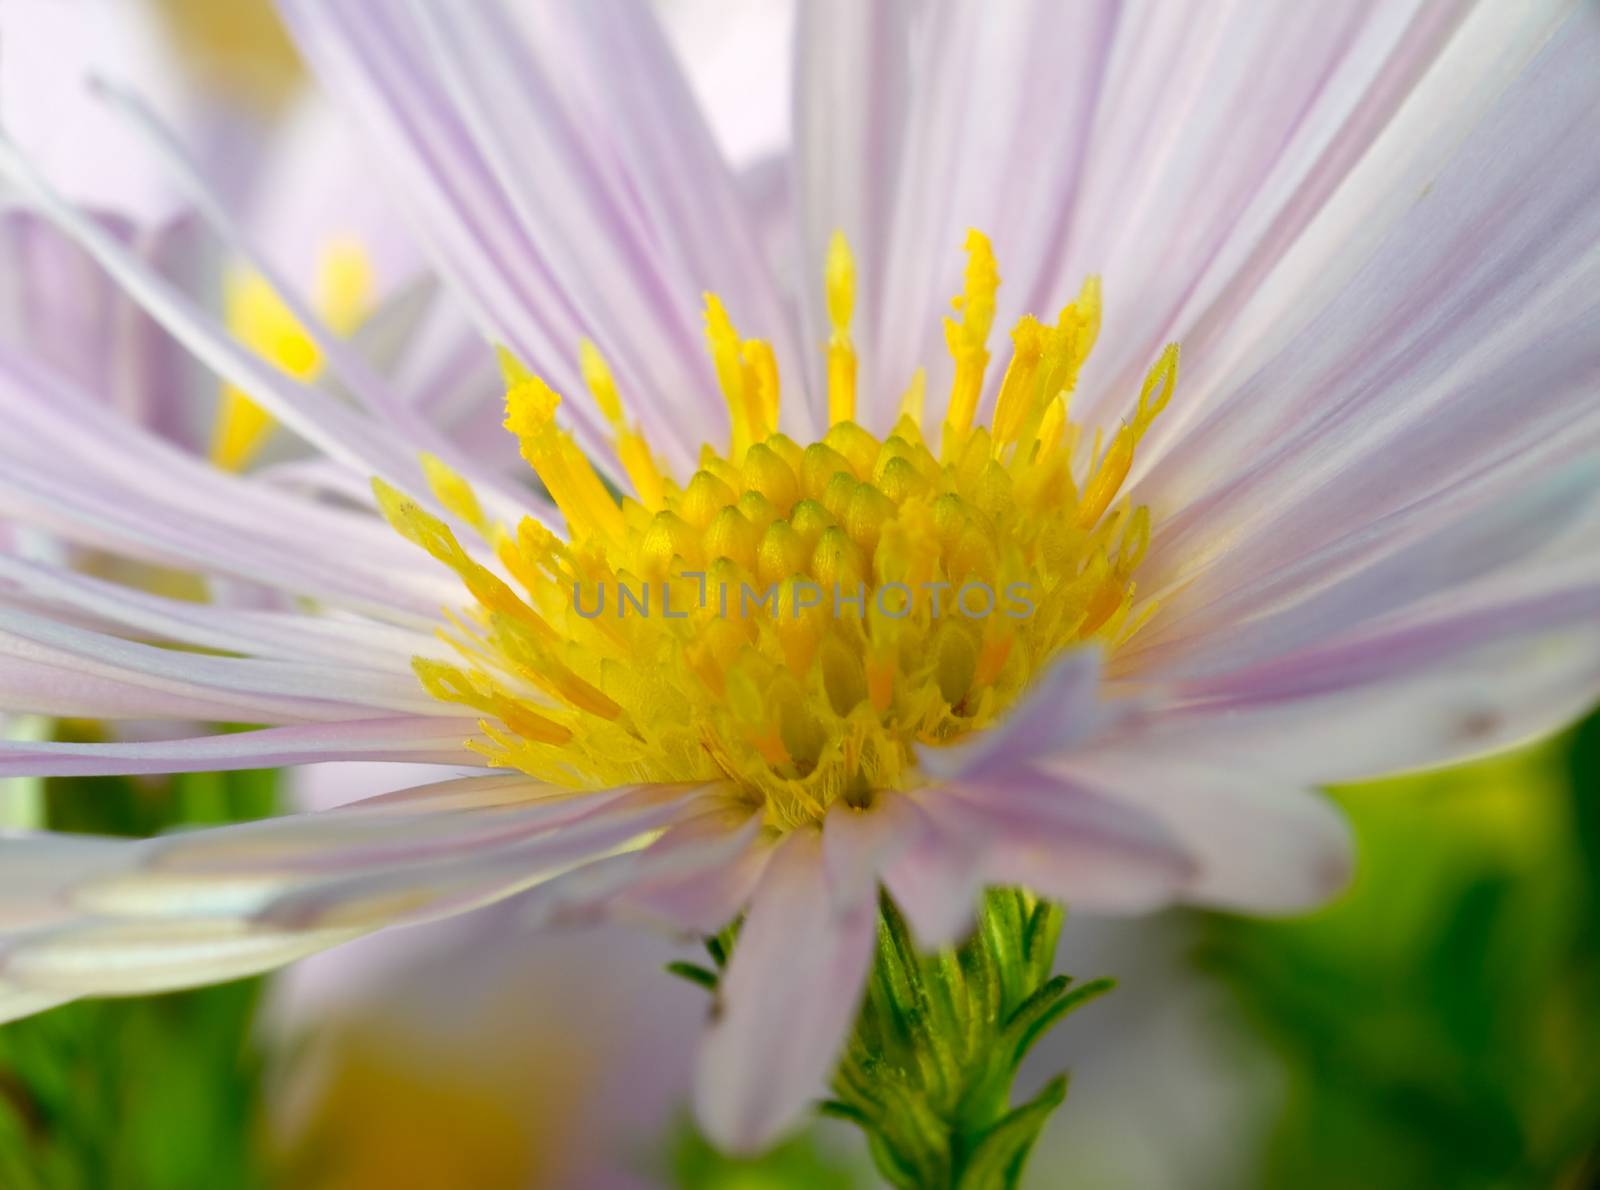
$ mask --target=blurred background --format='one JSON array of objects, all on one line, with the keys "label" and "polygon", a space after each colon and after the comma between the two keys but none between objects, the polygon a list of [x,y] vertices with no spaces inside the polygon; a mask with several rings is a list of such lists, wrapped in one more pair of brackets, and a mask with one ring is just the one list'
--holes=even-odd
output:
[{"label": "blurred background", "polygon": [[[1035,1151],[1025,1185],[1123,1190],[1600,1187],[1600,716],[1557,739],[1457,770],[1329,791],[1353,820],[1361,864],[1350,892],[1324,911],[1295,921],[1263,922],[1182,911],[1118,923],[1068,917],[1060,965],[1077,977],[1116,976],[1119,990],[1069,1019],[1029,1061],[1032,1085],[1069,1067],[1073,1089]],[[599,926],[534,939],[499,929],[492,909],[469,922],[383,934],[266,979],[150,999],[75,1004],[0,1029],[0,1190],[436,1187],[858,1187],[875,1185],[860,1139],[844,1126],[821,1125],[757,1162],[726,1161],[704,1145],[687,1118],[687,1085],[705,994],[662,970],[686,950],[668,940]],[[314,295],[327,288],[328,244],[354,233],[368,249],[357,306],[403,300],[418,262],[399,241],[265,5],[249,0],[11,0],[0,13],[0,118],[73,196],[142,228],[181,228],[182,207],[125,128],[83,97],[85,78],[100,71],[135,85],[175,125],[287,271]],[[401,767],[349,765],[301,771],[0,782],[0,827],[136,835],[342,802],[409,783]],[[790,16],[779,0],[728,7],[668,0],[661,7],[672,37],[695,48],[695,85],[727,118],[716,131],[756,187],[771,185],[769,153],[781,133],[787,80],[735,45],[781,46]],[[27,258],[5,257],[5,278],[77,366],[87,291],[55,287],[62,262],[31,241]],[[10,737],[97,739],[104,725],[11,719],[0,727]],[[36,230],[6,214],[3,254]],[[216,407],[215,381],[186,376],[202,407]],[[218,302],[230,301],[225,262],[209,262]],[[271,317],[243,300],[240,332]],[[38,335],[38,328],[3,320],[0,333]],[[476,357],[449,374],[475,376]]]}]

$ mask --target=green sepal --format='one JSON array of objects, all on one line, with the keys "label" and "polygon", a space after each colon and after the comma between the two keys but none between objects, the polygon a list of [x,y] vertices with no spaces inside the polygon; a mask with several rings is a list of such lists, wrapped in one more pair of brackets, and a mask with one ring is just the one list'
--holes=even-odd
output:
[{"label": "green sepal", "polygon": [[982,1134],[967,1159],[956,1184],[957,1190],[1007,1190],[1017,1185],[1028,1154],[1049,1116],[1066,1098],[1068,1079],[1062,1074],[1049,1082],[1033,1100],[1007,1114]]},{"label": "green sepal", "polygon": [[720,979],[719,973],[697,964],[684,961],[672,961],[665,964],[664,969],[670,973],[713,992],[717,989]]}]

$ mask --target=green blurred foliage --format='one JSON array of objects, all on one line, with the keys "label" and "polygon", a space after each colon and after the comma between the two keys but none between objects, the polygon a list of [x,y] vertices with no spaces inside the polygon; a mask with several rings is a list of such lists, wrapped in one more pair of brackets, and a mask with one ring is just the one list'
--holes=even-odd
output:
[{"label": "green blurred foliage", "polygon": [[[266,1183],[261,1130],[264,1057],[256,1045],[254,1023],[263,985],[258,979],[172,995],[74,1003],[0,1028],[0,1187],[10,1190],[249,1190]],[[278,809],[279,775],[271,770],[258,772],[187,774],[156,780],[113,778],[52,779],[44,784],[44,817],[51,830],[144,837],[172,828],[263,817]]]},{"label": "green blurred foliage", "polygon": [[785,1142],[758,1158],[736,1158],[722,1155],[707,1142],[687,1117],[672,1130],[664,1160],[666,1184],[684,1190],[862,1190],[877,1183],[870,1173],[844,1157],[831,1153],[819,1140],[815,1129]]},{"label": "green blurred foliage", "polygon": [[1251,1022],[1282,1057],[1287,1080],[1263,1166],[1262,1186],[1300,1190],[1437,1187],[1454,1189],[1586,1187],[1600,1181],[1600,714],[1542,748],[1459,769],[1335,791],[1354,824],[1361,865],[1350,893],[1320,914],[1285,923],[1217,919],[1203,953],[1235,986]]}]

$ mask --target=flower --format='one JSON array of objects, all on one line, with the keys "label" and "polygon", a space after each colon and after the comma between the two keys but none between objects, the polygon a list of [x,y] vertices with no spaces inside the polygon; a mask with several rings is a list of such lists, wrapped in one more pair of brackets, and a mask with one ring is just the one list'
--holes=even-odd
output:
[{"label": "flower", "polygon": [[[291,592],[294,606],[258,613],[139,594],[76,572],[7,562],[5,709],[111,718],[205,718],[267,727],[170,743],[0,743],[0,774],[164,771],[370,759],[442,765],[440,782],[319,814],[130,843],[34,834],[0,841],[0,1012],[11,1017],[77,996],[149,991],[262,970],[391,924],[439,918],[498,901],[515,929],[581,914],[644,914],[707,933],[745,914],[701,1056],[696,1105],[709,1134],[731,1148],[759,1146],[793,1122],[833,1064],[873,950],[876,886],[886,886],[924,946],[958,936],[984,883],[1018,883],[1081,908],[1130,911],[1179,900],[1274,912],[1314,904],[1340,887],[1350,862],[1342,821],[1312,790],[1321,782],[1458,759],[1558,726],[1600,691],[1596,313],[1595,11],[1563,5],[1125,9],[1116,6],[808,5],[796,29],[793,198],[775,214],[727,167],[650,15],[618,1],[545,10],[285,1],[282,11],[314,71],[356,118],[445,277],[503,352],[510,430],[543,489],[493,469],[405,402],[309,313],[295,312],[347,401],[268,366],[5,149],[6,174],[199,358],[346,470],[327,500],[174,452],[8,353],[0,511],[105,549]],[[652,583],[657,615],[587,614],[597,592],[639,599]],[[744,590],[775,601],[727,615],[700,591]],[[767,253],[787,237],[797,246],[793,287]],[[958,601],[936,612],[926,585],[943,581]],[[347,477],[377,477],[366,504]]]}]

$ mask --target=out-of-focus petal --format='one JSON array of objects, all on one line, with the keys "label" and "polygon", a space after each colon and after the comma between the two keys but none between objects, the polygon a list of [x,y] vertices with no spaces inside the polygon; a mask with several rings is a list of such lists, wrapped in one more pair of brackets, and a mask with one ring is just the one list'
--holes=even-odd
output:
[{"label": "out-of-focus petal", "polygon": [[719,990],[716,1014],[702,1047],[695,1088],[696,1114],[711,1141],[732,1153],[759,1150],[799,1120],[810,1101],[820,1096],[856,1010],[873,949],[877,913],[871,899],[842,914],[830,894],[819,834],[802,829],[789,835],[775,852],[759,886]]},{"label": "out-of-focus petal", "polygon": [[89,744],[0,740],[0,775],[70,776],[168,773],[277,767],[327,761],[358,760],[418,762],[481,768],[483,759],[465,747],[466,740],[481,739],[475,719],[407,716],[368,720],[297,725],[186,739]]},{"label": "out-of-focus petal", "polygon": [[1139,912],[1169,902],[1194,874],[1195,864],[1182,837],[1146,809],[1027,767],[971,785],[959,783],[928,790],[918,803],[943,833],[978,851],[978,877],[986,884],[1019,884],[1089,911]]},{"label": "out-of-focus petal", "polygon": [[1260,777],[1244,764],[1221,764],[1175,752],[1148,751],[1138,744],[1122,749],[1105,749],[1072,757],[1048,767],[1059,780],[1124,804],[1160,822],[1192,861],[1192,873],[1172,890],[1184,901],[1221,907],[1271,913],[1294,912],[1319,905],[1344,887],[1353,865],[1349,831],[1338,809],[1319,794],[1285,781]]},{"label": "out-of-focus petal", "polygon": [[50,880],[6,879],[0,886],[0,979],[27,991],[67,996],[143,992],[191,985],[263,970],[385,925],[447,916],[499,900],[603,856],[695,812],[695,789],[656,787],[577,796],[523,779],[498,777],[457,782],[313,815],[216,828],[151,841],[63,840],[49,835],[0,838],[0,857],[23,874],[56,856]]},{"label": "out-of-focus petal", "polygon": [[[180,347],[113,283],[83,250],[39,215],[14,209],[0,216],[0,337],[12,351],[24,350],[129,419],[194,450],[201,443],[202,418],[214,400],[214,391],[203,391],[204,375]],[[191,218],[177,217],[144,229],[119,216],[100,215],[97,222],[166,275],[193,276],[200,247],[197,225]]]}]

